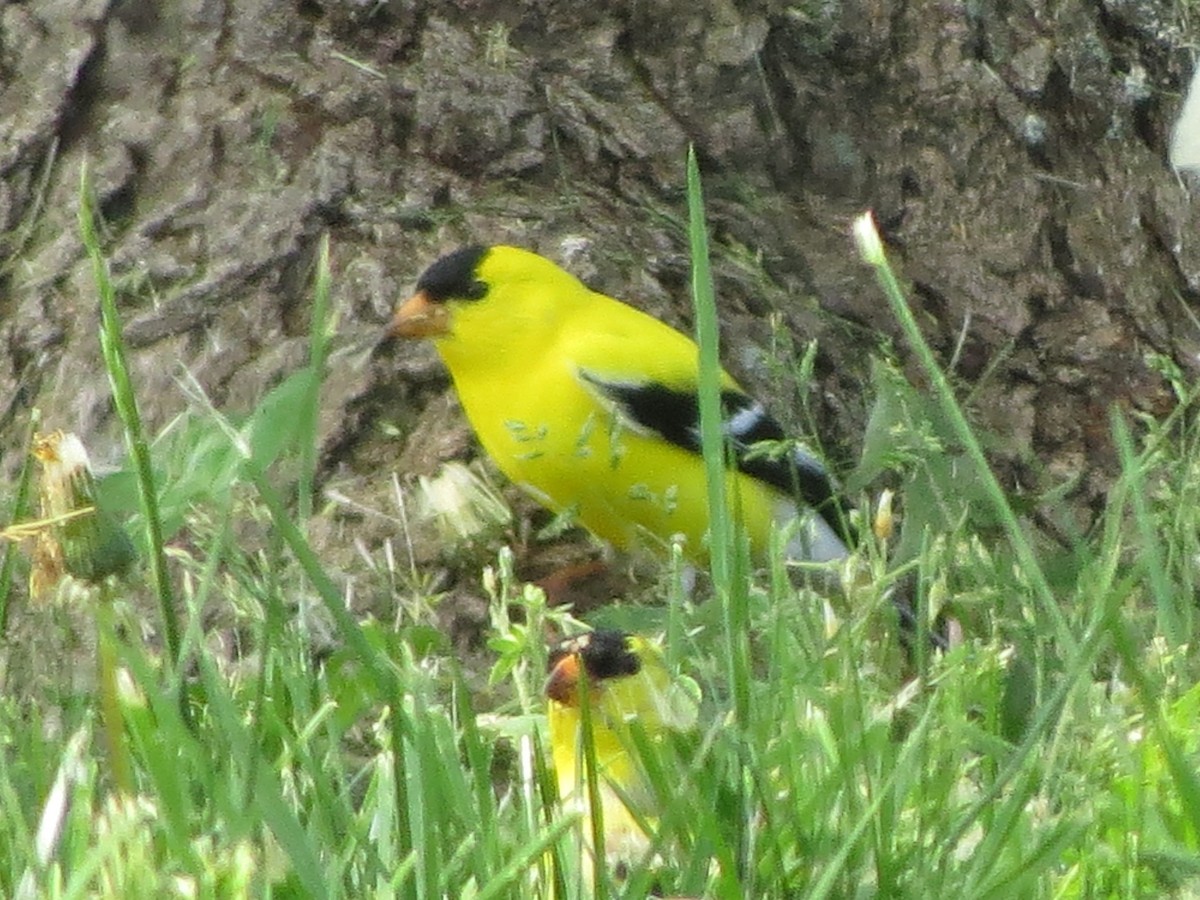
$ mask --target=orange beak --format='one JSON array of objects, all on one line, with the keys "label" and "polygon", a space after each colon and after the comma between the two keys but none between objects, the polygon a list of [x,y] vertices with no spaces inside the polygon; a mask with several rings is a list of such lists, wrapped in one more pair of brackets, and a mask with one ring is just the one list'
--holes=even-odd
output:
[{"label": "orange beak", "polygon": [[550,672],[546,688],[546,693],[549,698],[561,704],[568,706],[578,706],[577,688],[579,676],[580,659],[577,653],[567,653],[554,666]]},{"label": "orange beak", "polygon": [[436,337],[450,334],[451,314],[444,304],[433,302],[425,291],[419,291],[396,309],[388,330],[389,337],[410,339]]}]

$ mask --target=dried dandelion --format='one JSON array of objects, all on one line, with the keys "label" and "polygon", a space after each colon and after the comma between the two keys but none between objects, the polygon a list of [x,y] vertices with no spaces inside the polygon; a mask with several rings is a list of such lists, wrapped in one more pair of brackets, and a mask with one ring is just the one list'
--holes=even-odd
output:
[{"label": "dried dandelion", "polygon": [[136,558],[131,540],[113,516],[98,501],[95,480],[86,450],[78,437],[70,432],[56,431],[35,435],[30,453],[41,465],[39,488],[41,519],[12,526],[0,533],[9,540],[35,539],[30,584],[31,594],[36,598],[48,595],[68,574],[89,587],[100,600],[93,605],[98,632],[98,690],[101,718],[113,782],[121,794],[131,795],[133,786],[132,771],[120,707],[114,615],[111,602],[113,586],[110,576],[126,574]]},{"label": "dried dandelion", "polygon": [[420,514],[423,519],[433,521],[443,540],[452,543],[470,542],[511,524],[512,514],[497,490],[483,477],[461,463],[452,462],[443,466],[435,477],[423,477],[419,478]]},{"label": "dried dandelion", "polygon": [[38,522],[21,524],[18,528],[34,533],[36,541],[30,591],[38,597],[58,583],[64,572],[84,582],[98,584],[111,575],[124,575],[134,562],[133,546],[127,534],[114,517],[98,504],[95,480],[87,453],[80,439],[74,433],[55,431],[35,437],[32,452],[42,467],[39,489],[42,517]]}]

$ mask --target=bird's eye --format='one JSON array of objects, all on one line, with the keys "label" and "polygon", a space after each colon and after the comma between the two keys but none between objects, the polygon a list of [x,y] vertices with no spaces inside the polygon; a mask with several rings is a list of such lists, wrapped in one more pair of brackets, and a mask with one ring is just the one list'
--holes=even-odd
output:
[{"label": "bird's eye", "polygon": [[474,301],[482,299],[486,295],[488,288],[486,284],[478,279],[474,279],[469,284],[461,299]]}]

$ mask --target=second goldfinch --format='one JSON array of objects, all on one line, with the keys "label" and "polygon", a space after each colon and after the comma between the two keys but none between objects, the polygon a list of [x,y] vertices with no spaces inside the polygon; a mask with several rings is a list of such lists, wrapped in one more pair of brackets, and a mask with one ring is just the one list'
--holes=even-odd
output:
[{"label": "second goldfinch", "polygon": [[[442,256],[421,275],[414,297],[398,307],[389,331],[394,338],[431,338],[450,372],[462,406],[486,451],[508,477],[556,513],[571,513],[591,532],[620,548],[662,548],[682,534],[686,554],[695,562],[705,559],[709,516],[699,430],[698,348],[690,338],[649,315],[589,288],[550,260],[516,247],[471,245]],[[764,559],[774,525],[800,519],[788,551],[792,558],[821,562],[842,558],[855,541],[846,503],[820,460],[799,447],[776,457],[750,453],[755,443],[783,441],[786,436],[777,421],[724,371],[721,376],[724,429],[732,451],[726,487],[756,559]]]},{"label": "second goldfinch", "polygon": [[605,854],[608,858],[632,860],[648,846],[648,838],[625,799],[629,799],[643,819],[653,810],[636,757],[631,731],[638,728],[644,738],[656,744],[669,733],[693,730],[698,713],[696,697],[686,689],[684,680],[673,680],[657,647],[641,636],[608,630],[597,630],[562,642],[551,652],[547,685],[548,731],[559,794],[565,806],[584,812],[584,835],[590,835],[587,822],[591,814],[582,750],[584,718],[580,708],[587,699],[604,829]]}]

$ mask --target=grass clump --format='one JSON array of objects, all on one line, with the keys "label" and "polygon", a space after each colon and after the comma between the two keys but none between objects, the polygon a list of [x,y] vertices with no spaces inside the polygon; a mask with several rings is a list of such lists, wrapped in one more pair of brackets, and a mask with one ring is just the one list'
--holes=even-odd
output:
[{"label": "grass clump", "polygon": [[[546,633],[580,626],[514,577],[506,552],[482,576],[489,604],[489,674],[467,670],[449,642],[417,614],[396,626],[357,612],[311,545],[317,404],[329,341],[327,251],[320,253],[309,367],[276,388],[245,421],[230,421],[202,401],[156,440],[141,432],[114,305],[105,300],[104,355],[127,436],[141,567],[111,584],[112,726],[85,685],[31,704],[9,691],[0,700],[0,895],[18,897],[552,897],[677,895],[703,897],[1192,897],[1200,887],[1200,786],[1197,781],[1200,662],[1193,647],[1196,541],[1194,391],[1179,381],[1179,413],[1163,423],[1111,421],[1122,467],[1099,528],[1054,553],[1037,543],[989,473],[974,433],[916,331],[880,250],[871,260],[935,390],[924,398],[881,363],[863,466],[898,466],[906,482],[903,565],[917,575],[926,608],[964,621],[967,640],[909,666],[899,655],[881,544],[864,552],[879,575],[834,600],[795,586],[782,565],[751,574],[729,522],[713,556],[713,602],[697,604],[670,578],[660,607],[627,604],[598,613],[593,622],[665,633],[668,665],[701,688],[697,729],[672,741],[635,741],[653,819],[651,846],[619,872],[599,866],[594,879],[582,878],[578,861],[585,822],[558,807],[543,740]],[[698,174],[690,168],[695,298],[711,401],[717,353]],[[102,748],[99,721],[122,732],[129,773],[119,774]],[[723,450],[709,403],[704,444],[716,471]],[[0,569],[0,609],[7,609],[14,577],[11,551]],[[108,274],[83,216],[102,301]],[[27,519],[27,490],[18,486],[13,521]],[[161,642],[140,639],[149,608]],[[413,611],[435,609],[434,596],[413,599]],[[204,627],[215,617],[228,625],[225,635]]]}]

